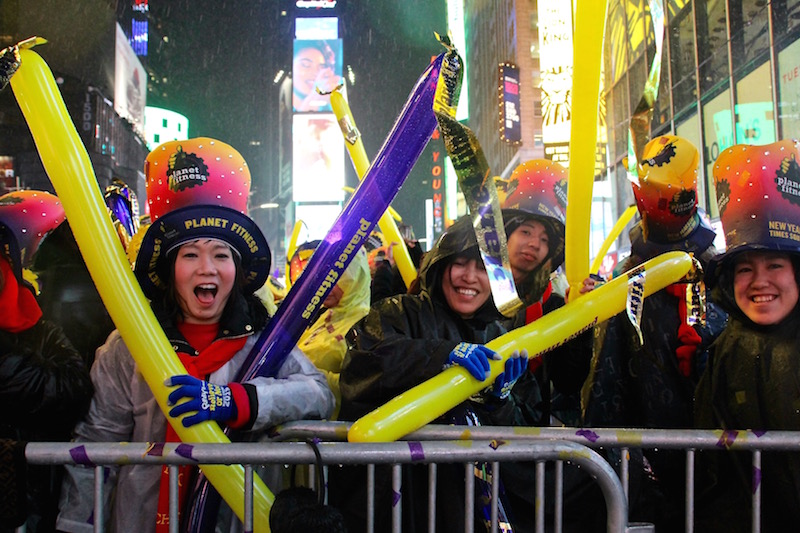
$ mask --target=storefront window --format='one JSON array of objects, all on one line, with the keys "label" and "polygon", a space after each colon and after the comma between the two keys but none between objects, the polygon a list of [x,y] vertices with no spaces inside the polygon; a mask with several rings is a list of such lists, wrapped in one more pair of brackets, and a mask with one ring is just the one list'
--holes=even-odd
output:
[{"label": "storefront window", "polygon": [[791,40],[797,36],[792,34],[800,29],[800,0],[772,0],[773,20],[773,27],[776,42]]},{"label": "storefront window", "polygon": [[633,113],[640,101],[644,92],[647,81],[648,71],[649,65],[646,64],[644,55],[641,55],[634,63],[629,71],[628,77],[630,85],[629,91],[630,93],[630,105],[631,113]]},{"label": "storefront window", "polygon": [[731,42],[733,57],[735,58],[734,69],[738,66],[746,71],[755,60],[759,60],[769,52],[768,11],[766,0],[730,0]]},{"label": "storefront window", "polygon": [[626,0],[625,6],[626,10],[628,40],[631,50],[631,57],[635,58],[642,54],[644,50],[645,22],[650,23],[649,15],[646,19],[642,0]]},{"label": "storefront window", "polygon": [[676,114],[688,106],[696,102],[695,44],[693,28],[693,19],[691,5],[687,5],[677,16],[670,20],[669,26],[670,36],[670,52],[672,88],[674,107]]},{"label": "storefront window", "polygon": [[710,0],[697,3],[697,32],[700,73],[701,94],[722,83],[726,83],[729,78],[728,62],[727,25],[725,0]]},{"label": "storefront window", "polygon": [[628,36],[625,25],[625,14],[623,9],[617,1],[609,2],[607,20],[607,36],[605,48],[606,66],[605,71],[611,77],[609,86],[617,83],[624,74],[628,65],[627,61],[629,45],[628,40]]},{"label": "storefront window", "polygon": [[736,126],[736,144],[762,145],[771,143],[775,141],[775,128],[774,113],[770,87],[771,87],[770,64],[768,62],[763,64],[737,83],[736,88],[737,101],[735,106]]},{"label": "storefront window", "polygon": [[[675,134],[687,140],[700,150],[701,145],[700,138],[700,134],[697,113],[692,113],[686,120],[677,125]],[[697,192],[698,198],[698,205],[702,206],[706,205],[706,192],[701,177],[698,172],[698,188]],[[701,166],[700,172],[703,171]]]},{"label": "storefront window", "polygon": [[612,90],[613,104],[614,154],[618,157],[623,154],[627,154],[627,134],[630,116],[627,76],[623,78]]},{"label": "storefront window", "polygon": [[[671,100],[670,81],[668,63],[668,59],[669,55],[666,46],[662,50],[662,55],[661,62],[662,68],[657,100],[655,101],[652,128],[658,129],[668,123],[672,119],[671,106]],[[654,51],[654,46],[650,48]]]},{"label": "storefront window", "polygon": [[778,119],[781,139],[794,138],[800,138],[800,39],[793,43],[778,53]]},{"label": "storefront window", "polygon": [[[707,193],[704,200],[700,205],[705,207],[711,218],[717,218],[719,214],[716,202],[716,195],[712,172],[713,166],[720,152],[733,145],[733,121],[730,106],[730,90],[728,89],[703,105],[703,157],[705,165],[704,188]],[[697,176],[699,181],[701,176]]]}]

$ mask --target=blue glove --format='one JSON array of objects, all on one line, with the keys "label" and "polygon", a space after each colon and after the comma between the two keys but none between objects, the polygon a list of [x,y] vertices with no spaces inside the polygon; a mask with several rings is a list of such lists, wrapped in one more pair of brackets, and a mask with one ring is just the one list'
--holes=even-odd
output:
[{"label": "blue glove", "polygon": [[[189,427],[204,421],[211,420],[222,422],[233,420],[237,417],[238,411],[231,390],[228,386],[213,384],[188,375],[177,375],[166,380],[166,386],[180,386],[168,395],[168,406],[176,405],[168,412],[171,417],[176,418],[185,413],[194,411],[196,414],[182,418],[183,427]],[[185,402],[175,405],[181,398],[189,398]]]},{"label": "blue glove", "polygon": [[482,381],[487,378],[490,370],[489,363],[489,359],[496,360],[501,359],[500,355],[483,345],[461,342],[450,353],[448,359],[448,364],[455,364],[463,367],[477,380]]},{"label": "blue glove", "polygon": [[506,360],[504,372],[498,375],[494,383],[492,394],[500,399],[504,399],[508,397],[515,383],[527,368],[528,358],[527,350],[523,349],[522,351],[514,351],[510,357]]}]

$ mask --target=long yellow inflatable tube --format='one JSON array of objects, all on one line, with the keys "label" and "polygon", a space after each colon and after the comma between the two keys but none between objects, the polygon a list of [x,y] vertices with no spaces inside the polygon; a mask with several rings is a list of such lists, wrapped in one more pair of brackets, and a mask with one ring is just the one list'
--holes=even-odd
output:
[{"label": "long yellow inflatable tube", "polygon": [[637,211],[637,207],[635,206],[629,206],[620,216],[604,241],[590,268],[590,273],[597,274],[600,266],[611,245],[617,238],[628,223]]},{"label": "long yellow inflatable tube", "polygon": [[[628,290],[628,275],[621,275],[587,294],[580,299],[548,314],[534,322],[497,338],[485,345],[502,355],[502,360],[490,361],[491,375],[484,382],[477,381],[464,368],[455,366],[400,395],[355,422],[348,431],[348,442],[387,442],[394,441],[422,427],[487,387],[503,370],[505,361],[514,350],[526,349],[531,357],[535,357],[571,339],[595,324],[605,321],[625,309]],[[662,289],[680,279],[692,269],[692,258],[686,252],[668,252],[648,261],[630,272],[643,270],[645,279],[643,293],[645,297]]]},{"label": "long yellow inflatable tube", "polygon": [[286,257],[286,265],[285,278],[287,291],[291,288],[292,284],[290,273],[290,262],[292,257],[293,257],[297,247],[299,235],[303,225],[303,220],[297,220],[294,225],[292,234],[287,248]]},{"label": "long yellow inflatable tube", "polygon": [[[379,218],[378,225],[387,242],[392,243],[392,256],[406,286],[410,286],[417,276],[417,271],[411,259],[408,249],[390,212],[388,210]],[[346,139],[345,143],[360,181],[366,173],[370,164],[364,148],[360,133],[351,140]],[[340,124],[344,121],[357,131],[356,125],[347,101],[339,90],[335,90],[329,95],[332,108],[337,120]]]},{"label": "long yellow inflatable tube", "polygon": [[[167,404],[168,388],[163,384],[169,376],[187,373],[154,316],[133,274],[108,214],[87,152],[69,116],[51,71],[42,58],[34,51],[22,49],[20,53],[21,64],[10,83],[31,131],[41,159],[62,204],[86,264],[105,305],[163,412],[168,412]],[[212,484],[239,517],[244,522],[244,470],[242,466],[209,465],[200,467]],[[173,427],[184,443],[225,443],[230,442],[215,422],[206,422],[187,428],[174,420]],[[274,497],[260,479],[255,475],[254,498],[254,531],[268,531],[269,511]]]},{"label": "long yellow inflatable tube", "polygon": [[576,17],[573,45],[573,71],[570,146],[568,201],[566,211],[565,246],[565,273],[573,295],[581,296],[580,289],[589,272],[590,213],[592,205],[592,197],[598,124],[599,90],[606,16],[607,0],[577,0]]}]

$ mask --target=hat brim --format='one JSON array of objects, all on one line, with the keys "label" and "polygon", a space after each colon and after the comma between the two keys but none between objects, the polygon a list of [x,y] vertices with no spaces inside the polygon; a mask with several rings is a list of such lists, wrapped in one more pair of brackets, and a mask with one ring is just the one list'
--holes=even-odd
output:
[{"label": "hat brim", "polygon": [[228,244],[240,255],[246,291],[253,292],[263,286],[268,277],[271,264],[271,253],[264,235],[252,219],[238,211],[226,207],[213,205],[195,205],[177,209],[163,215],[148,228],[144,236],[138,253],[134,271],[145,295],[152,299],[167,289],[169,272],[167,257],[169,252],[184,243],[203,238],[210,238],[220,240]]},{"label": "hat brim", "polygon": [[800,247],[784,246],[772,243],[768,245],[757,243],[745,243],[729,248],[724,252],[709,259],[707,270],[704,275],[704,281],[707,287],[710,289],[716,286],[724,269],[728,268],[739,254],[747,252],[778,252],[800,256]]}]

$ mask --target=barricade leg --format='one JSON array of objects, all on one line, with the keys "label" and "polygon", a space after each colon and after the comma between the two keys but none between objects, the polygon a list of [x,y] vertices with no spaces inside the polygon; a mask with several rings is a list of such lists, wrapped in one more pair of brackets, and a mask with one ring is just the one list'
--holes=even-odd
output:
[{"label": "barricade leg", "polygon": [[475,483],[475,467],[474,463],[465,463],[464,476],[465,474],[465,533],[474,533],[474,509],[475,501],[474,497]]},{"label": "barricade leg", "polygon": [[685,529],[686,533],[693,533],[694,529],[694,523],[693,519],[694,515],[694,500],[695,478],[694,472],[695,458],[695,449],[688,449],[686,456],[686,470],[685,519]]},{"label": "barricade leg", "polygon": [[752,527],[751,531],[754,533],[761,533],[761,522],[760,518],[761,512],[761,459],[761,450],[754,450],[752,462],[753,482],[752,517]]},{"label": "barricade leg", "polygon": [[436,525],[436,504],[437,500],[436,496],[437,490],[437,466],[434,462],[429,465],[428,492],[429,497],[428,500],[428,529],[429,533],[435,533]]}]

